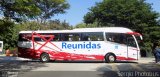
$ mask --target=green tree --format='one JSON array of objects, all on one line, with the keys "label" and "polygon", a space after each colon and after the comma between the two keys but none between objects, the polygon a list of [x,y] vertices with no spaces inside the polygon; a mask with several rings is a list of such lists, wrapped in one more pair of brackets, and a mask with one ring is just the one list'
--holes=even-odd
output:
[{"label": "green tree", "polygon": [[160,27],[158,25],[158,21],[156,20],[159,16],[158,12],[152,11],[151,4],[146,3],[145,0],[103,0],[103,1],[98,3],[94,6],[90,8],[90,12],[87,13],[84,17],[84,21],[86,24],[95,23],[93,22],[98,22],[98,25],[101,26],[113,26],[126,27],[138,32],[142,34],[144,38],[144,43],[141,45],[143,50],[147,51],[151,51],[152,47],[152,45],[153,41],[158,40],[160,39],[159,35],[160,33],[159,31],[158,31]]},{"label": "green tree", "polygon": [[33,18],[38,15],[40,14],[41,10],[37,7],[36,6],[33,2],[32,4],[32,0],[1,0],[0,2],[0,6],[1,10],[0,8],[1,15],[3,15],[7,20],[11,20],[12,19],[16,21],[17,22],[19,22],[28,18]]},{"label": "green tree", "polygon": [[65,29],[69,29],[72,27],[69,25],[70,24],[64,21],[62,22],[58,20],[50,20],[45,23],[40,23],[36,21],[32,21],[24,22],[20,24],[17,24],[17,27],[15,29],[17,28],[17,31],[19,28],[19,31],[24,30],[60,30]]},{"label": "green tree", "polygon": [[80,23],[75,26],[74,28],[87,28],[98,27],[97,25],[99,24],[96,22],[95,22],[92,24]]},{"label": "green tree", "polygon": [[57,14],[61,14],[65,13],[65,9],[68,9],[69,8],[69,4],[65,1],[67,0],[33,0],[35,5],[41,10],[40,15],[39,14],[36,18],[41,20],[41,22],[47,21],[45,20],[48,19],[52,17]]},{"label": "green tree", "polygon": [[13,36],[15,36],[13,28],[14,27],[14,23],[10,21],[0,20],[0,27],[1,25],[0,30],[1,30],[0,37],[0,41],[3,41],[4,43],[4,47],[5,49],[11,47],[15,47],[16,46],[16,42],[13,40],[17,39]]},{"label": "green tree", "polygon": [[[65,21],[61,22],[58,20],[54,20],[56,21],[51,20],[45,23],[39,23],[35,21],[26,22],[15,24],[14,23],[14,22],[9,21],[5,21],[1,20],[0,22],[0,26],[3,26],[0,28],[2,32],[1,31],[0,37],[0,41],[3,41],[4,43],[4,49],[11,48],[15,48],[17,45],[18,37],[18,33],[23,30],[27,30],[25,31],[30,30],[52,30],[67,29],[71,29],[72,27],[67,23]],[[4,27],[6,28],[1,28]],[[5,25],[7,26],[4,26]]]},{"label": "green tree", "polygon": [[85,23],[81,23],[77,24],[74,28],[86,28],[87,27]]},{"label": "green tree", "polygon": [[[4,46],[5,48],[12,47],[16,47],[17,43],[16,45],[18,34],[18,32],[21,30],[31,30],[52,29],[52,27],[51,25],[47,26],[43,26],[49,24],[49,22],[45,23],[37,23],[36,21],[30,22],[29,22],[25,20],[30,20],[39,19],[44,20],[44,21],[52,17],[56,14],[62,14],[66,12],[65,10],[69,8],[69,4],[65,1],[67,0],[0,0],[0,14],[3,19],[0,19],[0,28],[1,32],[0,36],[0,40],[4,41]],[[66,28],[69,24],[68,25],[65,21],[64,23],[60,25],[61,24],[56,24],[56,27],[59,28],[64,28],[60,26],[66,26]],[[15,20],[17,22],[22,22],[21,23],[15,24]],[[23,22],[20,21],[25,21]]]},{"label": "green tree", "polygon": [[68,9],[69,8],[69,4],[64,0],[0,0],[0,12],[6,19],[10,20],[12,19],[17,21],[17,22],[28,19],[33,19],[38,18],[43,20],[43,19],[47,20],[46,19],[50,18],[56,14],[60,14],[65,13],[65,9]]}]

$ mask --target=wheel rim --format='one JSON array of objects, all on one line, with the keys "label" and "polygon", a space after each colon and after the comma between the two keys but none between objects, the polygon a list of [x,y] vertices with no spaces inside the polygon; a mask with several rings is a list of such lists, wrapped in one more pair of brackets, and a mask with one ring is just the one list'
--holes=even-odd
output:
[{"label": "wheel rim", "polygon": [[47,55],[43,55],[45,56],[42,56],[42,61],[47,61],[48,60]]},{"label": "wheel rim", "polygon": [[112,62],[116,61],[115,60],[115,57],[112,55],[109,56],[109,61]]}]

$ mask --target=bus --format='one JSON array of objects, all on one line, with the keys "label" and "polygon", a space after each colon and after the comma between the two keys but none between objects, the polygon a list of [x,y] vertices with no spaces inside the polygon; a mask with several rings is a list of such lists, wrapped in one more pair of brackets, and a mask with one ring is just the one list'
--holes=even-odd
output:
[{"label": "bus", "polygon": [[114,62],[118,60],[138,60],[140,57],[140,49],[138,43],[138,39],[142,39],[142,35],[127,28],[121,27],[103,27],[101,28],[80,28],[69,30],[44,30],[34,31],[20,31],[19,33],[18,46],[18,56],[20,57],[34,59],[38,59],[43,62],[47,62],[51,60],[55,61],[56,60],[78,61],[81,60],[86,61],[90,60],[97,61]]}]

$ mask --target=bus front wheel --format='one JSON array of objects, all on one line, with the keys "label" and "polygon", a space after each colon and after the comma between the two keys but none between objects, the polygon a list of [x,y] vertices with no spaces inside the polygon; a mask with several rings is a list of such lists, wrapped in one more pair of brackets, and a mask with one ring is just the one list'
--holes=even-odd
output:
[{"label": "bus front wheel", "polygon": [[43,53],[42,55],[41,53],[40,60],[43,62],[48,62],[50,59],[49,55],[47,53]]},{"label": "bus front wheel", "polygon": [[105,62],[110,63],[114,63],[116,60],[116,56],[114,54],[110,54],[110,53],[106,55],[105,56]]}]

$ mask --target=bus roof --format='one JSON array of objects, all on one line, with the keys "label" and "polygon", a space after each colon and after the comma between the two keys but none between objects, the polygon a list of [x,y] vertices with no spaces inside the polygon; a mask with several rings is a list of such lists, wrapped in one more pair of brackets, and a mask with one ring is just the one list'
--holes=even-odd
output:
[{"label": "bus roof", "polygon": [[30,31],[21,31],[18,33],[30,33],[34,32],[39,33],[72,33],[85,32],[106,32],[119,33],[124,33],[133,32],[133,31],[127,28],[121,27],[101,27],[99,28],[78,28],[70,30],[44,30]]}]

